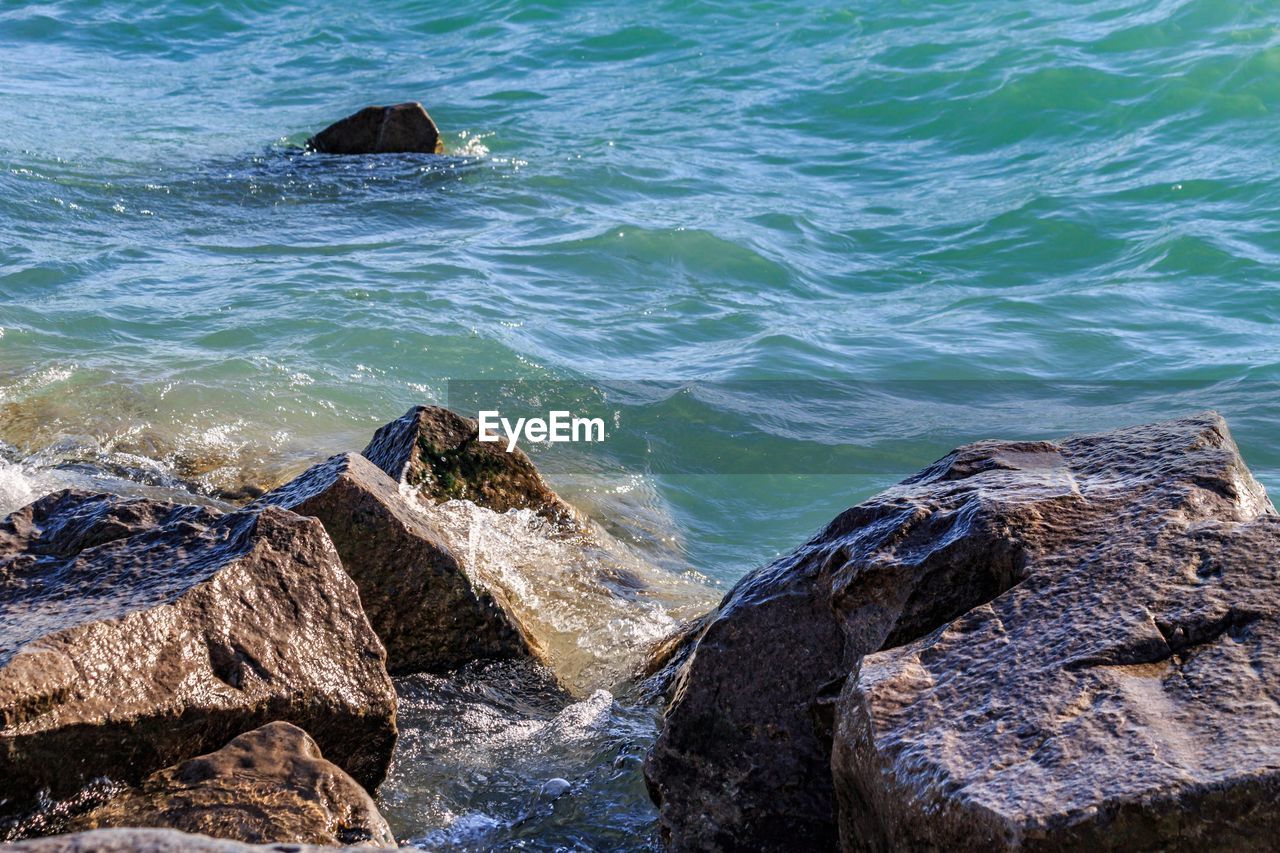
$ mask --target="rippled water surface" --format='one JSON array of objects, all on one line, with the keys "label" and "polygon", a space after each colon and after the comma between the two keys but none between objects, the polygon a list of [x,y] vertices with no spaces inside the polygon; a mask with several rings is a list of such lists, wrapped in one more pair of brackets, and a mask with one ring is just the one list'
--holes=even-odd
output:
[{"label": "rippled water surface", "polygon": [[[604,698],[618,686],[589,674],[625,670],[629,649],[695,599],[682,584],[725,586],[851,504],[970,438],[1061,434],[1214,407],[1225,411],[1252,466],[1273,489],[1280,481],[1276,381],[1280,376],[1280,5],[1206,0],[997,3],[656,2],[302,3],[85,0],[0,6],[0,511],[67,483],[187,489],[235,499],[339,450],[362,447],[372,429],[418,402],[448,402],[451,380],[569,380],[603,393],[632,443],[536,454],[556,486],[622,542],[599,565],[635,561],[670,574],[673,593],[628,612],[628,595],[545,617],[599,643],[581,654],[582,690],[535,708],[519,706],[500,679],[402,685],[416,722],[385,801],[402,835],[444,846],[620,847],[654,843],[634,760],[653,728],[647,712]],[[421,99],[445,132],[448,157],[333,158],[299,151],[308,134],[362,105]],[[463,772],[449,738],[478,725],[475,766]],[[512,580],[539,570],[529,559],[489,567]],[[502,768],[524,735],[546,752]],[[571,784],[559,800],[537,799],[551,777]],[[514,522],[486,519],[487,542]],[[546,565],[583,567],[536,548]],[[675,380],[618,391],[624,380]]]}]

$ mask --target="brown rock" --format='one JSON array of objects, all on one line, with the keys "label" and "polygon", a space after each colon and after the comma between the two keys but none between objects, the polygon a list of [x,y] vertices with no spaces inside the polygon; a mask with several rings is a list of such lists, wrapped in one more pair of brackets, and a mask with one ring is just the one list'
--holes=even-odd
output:
[{"label": "brown rock", "polygon": [[[50,554],[22,553],[0,561],[0,827],[21,817],[43,791],[56,800],[71,797],[90,780],[104,776],[133,785],[155,770],[221,746],[237,734],[279,719],[307,727],[331,759],[371,790],[383,779],[395,738],[395,694],[385,670],[382,647],[359,606],[359,596],[319,522],[270,507],[260,512],[237,512],[211,521],[185,513],[161,527],[69,554],[65,547],[50,547]],[[40,514],[27,509],[5,522],[11,532]],[[56,527],[45,514],[35,551],[54,542],[47,531]]]},{"label": "brown rock", "polygon": [[537,647],[501,595],[471,579],[421,511],[400,495],[397,483],[362,456],[348,453],[332,457],[259,500],[259,505],[276,505],[320,520],[331,537],[347,571],[356,582],[365,613],[387,649],[388,667],[393,673],[449,670],[475,660],[540,657]]},{"label": "brown rock", "polygon": [[438,128],[420,103],[409,102],[390,106],[373,106],[367,107],[329,126],[308,140],[307,146],[321,153],[338,154],[418,153],[443,154],[444,149]]},{"label": "brown rock", "polygon": [[745,578],[731,591],[694,651],[645,771],[673,849],[792,849],[835,846],[837,801],[840,844],[847,849],[1137,848],[1160,849],[1256,843],[1273,832],[1280,710],[1265,687],[1280,675],[1274,622],[1280,606],[1280,542],[1274,510],[1240,458],[1222,419],[1213,414],[1061,442],[983,442],[959,449],[902,484],[848,511],[799,551]]},{"label": "brown rock", "polygon": [[145,827],[166,828],[254,844],[281,842],[327,845],[396,847],[396,840],[367,792],[341,769],[324,759],[316,743],[301,729],[289,723],[276,722],[240,735],[217,751],[188,760],[148,776],[139,787],[74,820],[71,829],[84,830],[114,827]]},{"label": "brown rock", "polygon": [[[103,829],[22,841],[8,846],[19,853],[333,853],[338,849],[355,849],[324,846],[289,844],[253,845],[168,829],[129,828],[125,829]],[[369,847],[362,847],[360,853],[368,853]]]},{"label": "brown rock", "polygon": [[478,422],[441,407],[419,405],[377,431],[362,454],[393,478],[416,489],[420,497],[435,502],[463,498],[500,513],[513,509],[531,509],[558,526],[572,528],[578,524],[576,513],[547,486],[526,454],[518,448],[508,454],[505,442],[480,443]]}]

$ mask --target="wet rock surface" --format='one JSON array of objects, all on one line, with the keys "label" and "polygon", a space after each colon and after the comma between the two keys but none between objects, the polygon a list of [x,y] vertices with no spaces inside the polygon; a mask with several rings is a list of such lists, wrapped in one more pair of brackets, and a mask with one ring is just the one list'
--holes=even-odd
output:
[{"label": "wet rock surface", "polygon": [[407,153],[443,154],[444,149],[438,128],[420,103],[409,102],[390,106],[369,106],[329,126],[309,139],[307,146],[320,153],[353,155],[362,154]]},{"label": "wet rock surface", "polygon": [[798,551],[744,578],[726,597],[693,651],[645,771],[673,849],[939,849],[1179,849],[1265,846],[1275,830],[1280,710],[1270,690],[1279,674],[1280,521],[1238,454],[1221,417],[1206,415],[1058,442],[982,442],[961,448],[903,483],[846,512]]},{"label": "wet rock surface", "polygon": [[[308,730],[331,760],[371,790],[383,779],[395,739],[395,694],[385,670],[385,652],[360,608],[358,592],[319,522],[274,508],[213,518],[173,510],[179,517],[153,529],[69,553],[76,535],[21,534],[51,553],[20,553],[0,560],[0,819],[13,826],[41,795],[63,800],[99,776],[134,785],[153,771],[220,747],[238,734],[278,719],[293,722]],[[5,521],[12,549],[14,531],[50,515],[22,510]],[[96,540],[114,524],[67,525],[64,529],[100,531],[77,541]],[[90,518],[99,510],[88,500],[83,517]]]},{"label": "wet rock surface", "polygon": [[197,525],[210,525],[221,513],[209,508],[159,501],[139,497],[129,498],[69,489],[53,493],[0,519],[0,561],[23,557],[34,560],[43,557],[71,557],[83,550],[177,521],[184,521]]},{"label": "wet rock surface", "polygon": [[540,656],[536,645],[500,593],[471,578],[423,513],[399,493],[398,483],[364,457],[350,453],[337,455],[260,499],[259,505],[276,505],[320,520],[337,548],[346,569],[359,587],[362,606],[387,649],[388,669],[395,674],[452,669],[476,661]]},{"label": "wet rock surface", "polygon": [[279,721],[240,735],[217,751],[188,760],[148,776],[142,784],[72,822],[72,831],[116,827],[145,827],[166,828],[255,844],[276,842],[383,847],[396,847],[395,838],[369,795],[355,780],[324,758],[315,742],[299,727]]},{"label": "wet rock surface", "polygon": [[362,454],[393,478],[415,489],[420,497],[432,503],[462,498],[500,513],[513,509],[530,509],[558,526],[574,529],[579,523],[575,511],[548,487],[527,455],[518,448],[508,454],[505,442],[479,442],[478,422],[441,407],[417,406],[376,432]]},{"label": "wet rock surface", "polygon": [[[29,840],[10,845],[13,850],[25,853],[331,853],[340,848],[288,843],[265,845],[249,844],[168,829],[134,828],[102,829]],[[360,847],[361,853],[367,853],[369,847]]]}]

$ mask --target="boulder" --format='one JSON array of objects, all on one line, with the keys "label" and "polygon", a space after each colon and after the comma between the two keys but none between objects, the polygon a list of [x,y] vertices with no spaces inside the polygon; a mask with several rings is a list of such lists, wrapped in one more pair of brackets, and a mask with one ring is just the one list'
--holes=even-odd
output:
[{"label": "boulder", "polygon": [[508,453],[505,442],[480,442],[478,422],[441,407],[419,406],[411,409],[403,416],[377,430],[362,454],[393,478],[414,489],[421,498],[433,502],[464,498],[501,514],[512,509],[531,509],[558,527],[573,529],[579,524],[576,512],[547,486],[526,454],[518,448]]},{"label": "boulder", "polygon": [[[20,853],[335,853],[335,849],[353,849],[324,846],[289,844],[253,845],[168,829],[126,828],[122,829],[103,829],[28,840],[9,845],[11,849]],[[369,847],[361,847],[361,853],[368,853]]]},{"label": "boulder", "polygon": [[1280,709],[1267,687],[1279,677],[1280,519],[1241,459],[1222,418],[1208,414],[1116,432],[1052,442],[982,442],[958,449],[911,479],[842,514],[800,550],[746,577],[728,594],[691,654],[645,772],[673,849],[793,849],[840,846],[846,849],[1180,849],[1258,845],[1273,834],[1280,781]]},{"label": "boulder", "polygon": [[321,153],[350,155],[357,154],[409,153],[443,154],[444,148],[438,128],[421,104],[417,102],[409,102],[390,106],[369,106],[327,127],[308,140],[307,147]]},{"label": "boulder", "polygon": [[275,842],[333,845],[396,847],[395,838],[367,792],[341,769],[323,758],[317,745],[302,729],[285,722],[275,722],[238,736],[221,749],[151,774],[138,787],[75,819],[70,829],[83,830],[116,827],[145,827],[166,828],[255,844]]},{"label": "boulder", "polygon": [[[0,558],[0,826],[13,825],[40,799],[66,800],[99,776],[134,785],[152,771],[219,747],[236,735],[275,720],[288,720],[309,730],[329,758],[371,791],[384,777],[395,739],[395,693],[385,669],[385,652],[359,606],[359,595],[319,522],[275,508],[232,513],[213,520],[198,513],[132,504],[130,510],[176,516],[162,526],[76,551],[71,541],[94,542],[116,527],[58,520],[45,507],[21,510],[6,520],[8,558]],[[64,496],[66,518],[120,519],[121,511],[79,510]],[[22,529],[34,546],[13,556],[15,531]]]},{"label": "boulder", "polygon": [[178,521],[208,526],[221,514],[207,507],[192,506],[138,497],[131,498],[67,489],[46,496],[0,519],[0,561],[26,554],[30,557],[70,557],[86,549]]},{"label": "boulder", "polygon": [[541,657],[537,647],[501,595],[469,577],[420,508],[400,494],[398,484],[363,456],[349,453],[334,456],[260,499],[257,505],[275,505],[320,520],[335,545],[345,568],[357,584],[365,613],[387,649],[388,669],[394,674],[453,669],[475,660]]}]

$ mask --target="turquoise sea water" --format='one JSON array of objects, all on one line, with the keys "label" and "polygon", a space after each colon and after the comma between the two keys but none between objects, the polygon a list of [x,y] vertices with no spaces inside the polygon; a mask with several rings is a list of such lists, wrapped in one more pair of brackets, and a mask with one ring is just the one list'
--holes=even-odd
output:
[{"label": "turquoise sea water", "polygon": [[[654,561],[721,586],[790,547],[837,512],[968,439],[1057,435],[1216,407],[1227,413],[1249,461],[1267,484],[1280,487],[1280,329],[1280,3],[1208,0],[1003,3],[653,2],[305,3],[87,2],[0,5],[0,478],[0,510],[79,477],[108,474],[223,493],[275,481],[334,451],[361,447],[373,428],[419,402],[448,402],[452,380],[562,380],[608,399],[626,441],[539,456],[556,486],[611,528],[662,551]],[[363,105],[421,99],[444,131],[451,157],[327,158],[297,151],[309,134]],[[497,808],[432,817],[409,832],[468,825],[460,844],[488,844]],[[620,774],[632,828],[649,826],[629,758]],[[555,843],[606,844],[589,828]]]}]

